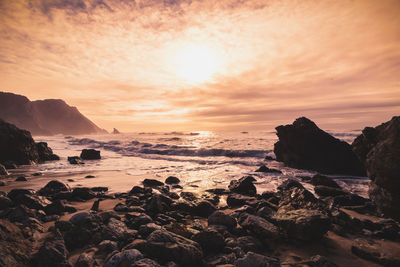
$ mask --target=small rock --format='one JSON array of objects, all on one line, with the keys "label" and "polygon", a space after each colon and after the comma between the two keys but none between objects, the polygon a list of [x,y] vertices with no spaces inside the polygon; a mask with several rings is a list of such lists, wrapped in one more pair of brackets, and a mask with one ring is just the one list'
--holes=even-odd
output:
[{"label": "small rock", "polygon": [[338,267],[338,265],[337,265],[331,261],[327,258],[323,256],[319,255],[315,255],[310,258],[311,262],[313,262],[314,265],[312,266],[319,267]]},{"label": "small rock", "polygon": [[218,232],[212,229],[208,228],[196,234],[192,237],[192,241],[193,240],[200,244],[203,249],[206,253],[215,253],[219,252],[224,248],[225,244],[225,242],[223,236]]},{"label": "small rock", "polygon": [[145,258],[134,262],[130,267],[163,267],[155,261],[151,259]]},{"label": "small rock", "polygon": [[93,149],[83,149],[81,153],[80,158],[84,159],[85,160],[96,160],[101,159],[100,152],[100,151]]},{"label": "small rock", "polygon": [[95,178],[95,176],[93,175],[89,175],[85,176],[85,178],[90,179],[91,178]]},{"label": "small rock", "polygon": [[134,262],[143,258],[143,256],[141,252],[135,249],[130,249],[114,254],[114,255],[105,261],[104,267],[111,267],[126,266],[130,266],[130,264]]},{"label": "small rock", "polygon": [[60,192],[65,192],[69,191],[69,188],[63,183],[57,180],[53,180],[49,182],[45,186],[38,191],[38,194],[45,196],[52,196]]},{"label": "small rock", "polygon": [[94,261],[93,257],[86,253],[82,253],[78,258],[75,264],[75,267],[92,267],[94,263]]},{"label": "small rock", "polygon": [[165,183],[168,184],[178,184],[180,183],[180,179],[176,177],[172,176],[168,176],[170,177],[166,178]]},{"label": "small rock", "polygon": [[7,184],[3,181],[0,181],[0,186],[5,186]]},{"label": "small rock", "polygon": [[82,223],[85,219],[91,216],[92,215],[88,212],[83,211],[83,212],[78,213],[72,216],[69,221],[73,224],[78,225]]},{"label": "small rock", "polygon": [[235,228],[237,224],[236,219],[231,216],[220,211],[215,211],[215,212],[211,214],[208,218],[208,225],[223,225],[227,227],[229,229],[233,229]]},{"label": "small rock", "polygon": [[146,179],[142,181],[142,184],[146,187],[154,187],[163,186],[164,184],[164,183],[154,179]]},{"label": "small rock", "polygon": [[85,163],[81,161],[80,157],[76,156],[71,156],[73,157],[68,157],[67,159],[70,164],[79,165],[79,164],[83,164]]},{"label": "small rock", "polygon": [[24,176],[21,176],[17,177],[15,181],[27,181],[27,180]]},{"label": "small rock", "polygon": [[256,189],[253,183],[255,181],[256,181],[253,177],[249,176],[247,176],[238,180],[234,180],[230,182],[229,189],[232,192],[247,195],[252,196],[256,194]]},{"label": "small rock", "polygon": [[325,186],[336,188],[341,188],[334,180],[326,176],[318,174],[316,174],[311,178],[310,183],[316,186],[320,185]]},{"label": "small rock", "polygon": [[245,256],[245,257],[238,259],[234,262],[235,267],[279,267],[281,266],[279,262],[279,260],[259,254],[254,253],[252,252],[248,252]]},{"label": "small rock", "polygon": [[1,164],[0,165],[0,175],[8,175],[9,174],[5,167]]},{"label": "small rock", "polygon": [[266,220],[260,217],[244,213],[240,216],[239,221],[240,224],[243,228],[244,229],[248,231],[258,238],[265,240],[275,239],[279,236],[279,231],[277,227],[273,224]]},{"label": "small rock", "polygon": [[279,174],[283,173],[279,170],[271,168],[269,168],[265,165],[262,165],[262,166],[258,168],[255,172],[273,173],[281,173]]},{"label": "small rock", "polygon": [[395,254],[382,248],[380,244],[372,240],[360,239],[356,239],[353,243],[351,249],[352,253],[363,259],[378,263],[384,266],[400,266],[400,256]]}]

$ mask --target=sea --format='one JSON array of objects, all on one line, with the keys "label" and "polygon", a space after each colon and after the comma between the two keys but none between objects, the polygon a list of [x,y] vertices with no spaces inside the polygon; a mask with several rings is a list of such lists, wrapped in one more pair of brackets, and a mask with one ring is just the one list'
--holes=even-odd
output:
[{"label": "sea", "polygon": [[[19,182],[18,186],[38,189],[44,186],[46,182],[52,179],[58,179],[72,187],[77,186],[107,186],[110,192],[126,192],[146,178],[156,179],[163,181],[171,175],[179,178],[184,189],[188,191],[202,191],[212,188],[227,188],[231,180],[238,179],[244,176],[250,175],[257,179],[256,186],[259,194],[265,191],[275,191],[278,185],[288,178],[294,178],[302,181],[301,177],[315,175],[313,171],[296,169],[285,167],[283,163],[272,160],[265,160],[266,156],[274,158],[273,146],[277,139],[275,131],[227,132],[198,131],[194,132],[147,132],[78,136],[66,136],[62,135],[34,137],[35,141],[47,142],[55,154],[59,155],[61,160],[30,166],[22,166],[12,171],[14,176],[23,175],[27,176],[28,182]],[[334,179],[344,188],[367,198],[367,193],[369,181],[366,177],[360,177],[337,175],[329,175]],[[84,165],[72,165],[67,160],[67,156],[79,156],[83,148],[93,148],[101,151],[101,160],[87,160]],[[360,130],[351,130],[342,132],[328,131],[335,137],[350,143],[360,134]],[[267,167],[281,170],[283,174],[254,172],[264,163]],[[313,186],[303,183],[309,190],[313,191]],[[86,178],[89,174],[95,178]]]}]

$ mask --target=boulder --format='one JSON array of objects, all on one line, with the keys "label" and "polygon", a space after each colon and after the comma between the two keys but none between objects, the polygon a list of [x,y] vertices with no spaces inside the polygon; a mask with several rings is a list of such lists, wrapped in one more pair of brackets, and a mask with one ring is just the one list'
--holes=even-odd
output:
[{"label": "boulder", "polygon": [[47,215],[62,215],[65,210],[65,204],[63,200],[55,200],[55,201],[45,207],[44,210]]},{"label": "boulder", "polygon": [[205,253],[210,253],[214,254],[219,252],[223,249],[225,245],[225,241],[223,236],[220,233],[213,229],[209,228],[199,232],[194,235],[193,234],[192,240],[196,241],[202,248]]},{"label": "boulder", "polygon": [[73,266],[68,262],[68,252],[66,248],[63,240],[52,240],[50,241],[46,241],[32,257],[30,266],[35,267],[50,267],[54,266],[67,267]]},{"label": "boulder", "polygon": [[85,164],[81,161],[80,157],[76,156],[71,156],[73,157],[68,157],[67,159],[69,163],[74,165]]},{"label": "boulder", "polygon": [[253,253],[254,252],[249,252],[242,258],[240,258],[235,261],[234,264],[235,267],[279,267],[281,266],[279,262],[279,260],[259,254]]},{"label": "boulder", "polygon": [[49,182],[46,185],[38,191],[39,196],[40,195],[47,196],[53,196],[58,193],[61,192],[65,192],[69,191],[69,188],[63,183],[57,180],[53,180]]},{"label": "boulder", "polygon": [[35,163],[39,162],[39,157],[37,147],[29,131],[19,129],[14,125],[6,122],[0,119],[0,163],[4,163],[8,161],[11,161],[19,165]]},{"label": "boulder", "polygon": [[327,258],[323,256],[319,255],[315,255],[310,258],[310,263],[311,261],[313,265],[311,266],[320,267],[338,267],[338,265],[337,265],[333,262]]},{"label": "boulder", "polygon": [[27,181],[26,177],[22,176],[18,176],[20,177],[17,177],[15,181]]},{"label": "boulder", "polygon": [[12,202],[8,197],[0,195],[0,210],[3,210],[8,208],[12,206]]},{"label": "boulder", "polygon": [[131,264],[143,258],[143,256],[141,252],[136,249],[129,249],[124,251],[115,254],[106,260],[104,267],[112,267],[127,266],[131,266]]},{"label": "boulder", "polygon": [[279,230],[275,225],[264,219],[258,216],[251,215],[249,214],[243,213],[239,218],[239,223],[242,227],[242,228],[246,230],[256,237],[260,239],[265,241],[270,240],[277,239],[279,235]]},{"label": "boulder", "polygon": [[201,247],[198,243],[175,234],[165,230],[156,230],[149,235],[147,239],[146,246],[145,250],[147,255],[158,260],[163,261],[173,261],[178,263],[183,266],[202,266],[203,254]]},{"label": "boulder", "polygon": [[227,203],[229,207],[238,207],[246,205],[253,206],[257,204],[258,202],[257,198],[248,196],[245,196],[240,194],[232,193],[233,194],[229,194],[227,198]]},{"label": "boulder", "polygon": [[100,151],[93,149],[83,149],[81,152],[80,158],[84,159],[85,160],[96,160],[101,159]]},{"label": "boulder", "polygon": [[5,167],[5,165],[4,167],[1,163],[0,165],[0,175],[8,175],[9,174]]},{"label": "boulder", "polygon": [[317,210],[300,209],[284,212],[278,212],[274,217],[276,223],[286,234],[290,238],[307,241],[312,240],[317,240],[321,238],[329,229],[330,225],[330,221],[329,217],[320,211]]},{"label": "boulder", "polygon": [[326,174],[340,174],[361,176],[365,175],[364,166],[353,152],[350,145],[345,142],[335,138],[326,132],[317,127],[315,123],[304,117],[295,120],[293,124],[283,126],[283,125],[276,127],[277,135],[280,140],[274,144],[274,152],[278,161],[284,162],[286,166],[301,169],[314,170]]},{"label": "boulder", "polygon": [[49,145],[45,142],[38,142],[37,144],[36,142],[37,152],[38,150],[39,161],[43,162],[46,161],[60,160],[59,156],[55,155],[50,147],[47,146]]},{"label": "boulder", "polygon": [[148,187],[154,187],[163,186],[164,184],[163,182],[153,179],[146,179],[142,181],[143,186]]},{"label": "boulder", "polygon": [[87,200],[92,199],[97,196],[96,195],[90,188],[86,187],[76,187],[78,188],[74,188],[72,192],[72,196],[74,199],[81,200]]},{"label": "boulder", "polygon": [[376,205],[378,212],[396,219],[400,221],[400,180],[399,176],[400,170],[400,116],[396,116],[389,121],[382,124],[374,128],[368,126],[363,130],[361,135],[356,138],[352,144],[353,150],[364,164],[366,168],[368,177],[371,179],[369,194],[370,198]]},{"label": "boulder", "polygon": [[352,253],[363,259],[377,263],[383,266],[400,266],[400,255],[389,250],[385,249],[377,242],[372,240],[362,239],[358,239],[354,240],[351,249]]},{"label": "boulder", "polygon": [[230,182],[229,187],[228,187],[231,192],[245,195],[254,196],[256,193],[256,188],[253,183],[254,182],[257,180],[250,176],[245,176],[247,177],[243,177],[238,180],[234,180]]},{"label": "boulder", "polygon": [[81,253],[83,254],[80,254],[74,266],[75,267],[92,267],[94,264],[94,260],[92,256],[90,254],[86,253]]},{"label": "boulder", "polygon": [[166,178],[165,183],[168,184],[178,184],[180,183],[180,179],[176,177],[172,176],[168,176],[170,177]]},{"label": "boulder", "polygon": [[319,186],[315,186],[314,190],[316,194],[323,197],[332,196],[346,195],[349,194],[349,193],[341,189],[327,186],[321,185],[317,185]]},{"label": "boulder", "polygon": [[208,225],[221,225],[225,226],[229,229],[233,229],[236,227],[237,223],[236,219],[231,216],[220,211],[215,211],[215,212],[211,214],[208,218]]},{"label": "boulder", "polygon": [[334,180],[326,176],[318,174],[316,174],[310,179],[310,183],[315,186],[319,186],[319,185],[336,188],[341,188]]},{"label": "boulder", "polygon": [[[145,258],[139,260],[134,262],[134,263],[129,266],[131,267],[163,267],[155,261],[151,259]],[[168,264],[167,266],[169,266]]]},{"label": "boulder", "polygon": [[277,173],[280,174],[283,173],[279,170],[271,168],[266,167],[268,166],[263,165],[262,166],[258,168],[255,172],[273,173]]},{"label": "boulder", "polygon": [[49,200],[44,197],[39,196],[35,195],[33,190],[21,189],[13,189],[8,193],[8,197],[16,204],[21,204],[31,209],[43,210],[47,205],[51,203]]}]

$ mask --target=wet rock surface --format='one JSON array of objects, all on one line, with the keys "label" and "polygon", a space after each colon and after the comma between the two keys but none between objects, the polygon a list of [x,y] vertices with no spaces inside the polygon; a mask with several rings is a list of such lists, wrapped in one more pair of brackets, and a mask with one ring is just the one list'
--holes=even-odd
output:
[{"label": "wet rock surface", "polygon": [[278,161],[284,162],[287,166],[300,169],[314,170],[326,174],[342,174],[363,176],[365,173],[364,166],[353,152],[351,146],[345,142],[335,138],[326,132],[317,127],[315,123],[304,117],[295,120],[292,124],[283,126],[283,125],[276,127],[277,134],[279,141],[274,146],[274,152]]}]

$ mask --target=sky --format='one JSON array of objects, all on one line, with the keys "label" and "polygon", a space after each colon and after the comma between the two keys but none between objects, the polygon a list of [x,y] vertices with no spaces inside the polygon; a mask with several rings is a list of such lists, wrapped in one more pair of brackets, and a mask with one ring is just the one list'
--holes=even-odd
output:
[{"label": "sky", "polygon": [[400,0],[328,0],[324,1],[296,0],[221,0],[217,1],[169,0],[0,0],[0,90],[24,95],[33,100],[59,97],[78,109],[100,127],[110,130],[115,127],[122,131],[271,130],[277,125],[291,123],[296,117],[307,116],[325,129],[358,129],[379,124],[400,113]]}]

